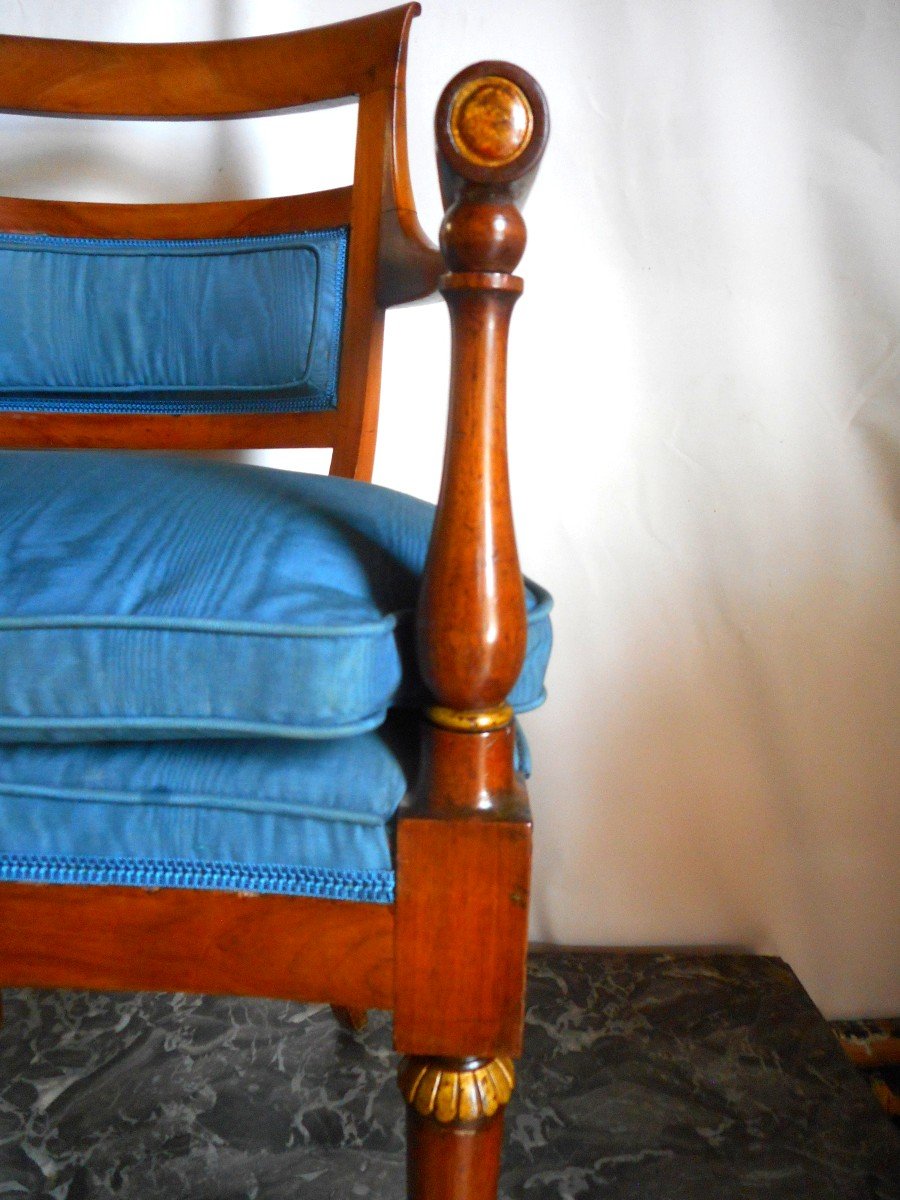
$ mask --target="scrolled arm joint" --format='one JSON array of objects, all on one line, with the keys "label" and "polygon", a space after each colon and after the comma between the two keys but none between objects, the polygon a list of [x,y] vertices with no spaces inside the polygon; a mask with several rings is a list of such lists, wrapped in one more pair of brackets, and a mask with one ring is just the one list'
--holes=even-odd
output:
[{"label": "scrolled arm joint", "polygon": [[523,70],[509,63],[486,61],[470,66],[456,76],[442,94],[436,116],[439,177],[446,211],[441,230],[441,249],[450,271],[513,272],[525,248],[525,226],[518,207],[524,202],[543,153],[549,129],[547,103],[537,82]]}]

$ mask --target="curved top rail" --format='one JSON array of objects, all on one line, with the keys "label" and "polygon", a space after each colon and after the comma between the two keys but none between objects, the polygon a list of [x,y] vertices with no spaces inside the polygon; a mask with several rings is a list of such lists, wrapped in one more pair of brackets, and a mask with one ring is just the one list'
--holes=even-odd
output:
[{"label": "curved top rail", "polygon": [[281,34],[221,41],[141,44],[0,36],[0,111],[78,117],[156,119],[213,119],[284,111],[370,93],[402,82],[403,46],[411,19],[421,11],[418,3],[408,3],[389,10],[330,25]]}]

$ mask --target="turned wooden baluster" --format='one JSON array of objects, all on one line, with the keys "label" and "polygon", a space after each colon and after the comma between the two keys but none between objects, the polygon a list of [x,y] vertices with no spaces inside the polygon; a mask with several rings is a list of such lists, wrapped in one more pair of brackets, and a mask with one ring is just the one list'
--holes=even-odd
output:
[{"label": "turned wooden baluster", "polygon": [[547,131],[546,103],[531,76],[508,64],[479,63],[459,74],[442,94],[436,120],[442,195],[446,208],[439,241],[449,271],[438,283],[450,309],[452,328],[451,393],[442,483],[418,612],[418,650],[421,670],[438,703],[429,715],[437,726],[458,730],[485,730],[506,726],[513,716],[504,702],[523,664],[526,632],[524,592],[516,547],[509,490],[506,438],[506,352],[510,315],[523,286],[513,272],[524,250],[527,232],[514,199],[521,200],[541,155]]},{"label": "turned wooden baluster", "polygon": [[[438,284],[449,305],[452,328],[451,391],[443,477],[417,616],[419,666],[436,702],[429,709],[422,770],[409,815],[401,819],[398,836],[397,987],[395,1042],[405,1053],[399,1083],[408,1105],[409,1195],[414,1200],[492,1200],[496,1196],[504,1107],[511,1094],[521,1035],[530,858],[530,826],[524,789],[513,768],[513,713],[506,701],[522,667],[526,638],[525,598],[512,521],[506,446],[506,351],[510,315],[523,286],[513,272],[525,248],[526,232],[519,210],[541,158],[548,133],[547,104],[539,87],[527,73],[507,63],[484,61],[454,77],[441,97],[436,116],[439,173],[446,210],[439,239],[448,271]],[[452,913],[442,898],[454,895]]]}]

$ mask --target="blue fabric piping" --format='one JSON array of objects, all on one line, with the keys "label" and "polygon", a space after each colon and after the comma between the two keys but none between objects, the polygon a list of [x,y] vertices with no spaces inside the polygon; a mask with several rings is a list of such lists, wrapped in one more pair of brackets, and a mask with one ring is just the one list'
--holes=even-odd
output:
[{"label": "blue fabric piping", "polygon": [[[125,400],[114,402],[44,400],[29,396],[13,399],[0,398],[0,411],[72,414],[83,413],[135,415],[153,414],[172,415],[190,415],[201,414],[218,415],[263,413],[268,414],[315,412],[336,408],[336,379],[327,391],[301,398],[238,400],[231,401],[219,399],[220,393],[212,391],[205,401],[190,401],[178,402],[163,400],[152,402],[139,401],[131,403]],[[338,356],[335,356],[334,376],[336,376]]]},{"label": "blue fabric piping", "polygon": [[[162,797],[166,809],[181,808],[216,810],[309,819],[375,827],[382,827],[385,823],[383,818],[374,814],[342,809],[304,805],[301,811],[289,801],[241,796],[209,795],[168,791]],[[0,796],[24,797],[74,803],[88,803],[144,807],[147,802],[147,792],[118,791],[88,787],[81,788],[0,782]]]},{"label": "blue fabric piping", "polygon": [[107,249],[114,254],[130,251],[181,250],[203,250],[213,247],[224,252],[249,252],[275,245],[288,246],[310,240],[329,240],[339,233],[346,236],[349,226],[343,225],[315,230],[235,237],[186,238],[182,239],[97,238],[42,234],[16,233],[0,233],[0,244],[13,248],[30,249],[36,244],[43,249],[59,252],[94,250],[100,252]]},{"label": "blue fabric piping", "polygon": [[[336,625],[267,623],[216,618],[85,614],[56,614],[0,617],[0,629],[90,628],[141,629],[255,636],[295,638],[314,637],[370,636],[374,632],[390,632],[402,621],[411,621],[414,609],[401,608],[369,621]],[[553,600],[545,590],[526,578],[526,602],[531,602],[526,614],[527,624],[537,624],[552,610]]]},{"label": "blue fabric piping", "polygon": [[[335,287],[341,301],[334,306],[331,327],[331,370],[326,388],[310,396],[298,397],[291,394],[301,381],[276,387],[149,387],[129,386],[88,389],[46,389],[47,396],[28,394],[28,388],[10,397],[15,388],[0,386],[0,411],[26,412],[194,415],[198,414],[274,414],[334,410],[337,406],[337,392],[345,306],[346,263],[349,234],[348,225],[325,229],[240,238],[181,239],[105,239],[0,233],[0,246],[14,250],[36,248],[62,253],[90,251],[141,255],[160,250],[183,250],[188,257],[192,251],[212,249],[218,253],[257,252],[268,247],[297,245],[310,240],[337,240]],[[199,393],[204,399],[168,399],[173,393]],[[96,400],[96,394],[115,394],[122,392],[122,400]],[[129,404],[124,396],[144,397]],[[317,322],[319,301],[318,293],[315,301]]]},{"label": "blue fabric piping", "polygon": [[77,885],[106,885],[240,891],[387,904],[394,903],[395,877],[392,871],[343,870],[274,864],[244,864],[219,861],[204,862],[181,859],[131,859],[29,855],[0,855],[0,882],[32,882]]},{"label": "blue fabric piping", "polygon": [[400,617],[411,617],[412,609],[404,609],[382,615],[370,621],[337,625],[315,624],[283,624],[222,619],[155,616],[56,614],[15,617],[0,617],[0,630],[8,629],[87,628],[140,629],[234,635],[245,637],[311,638],[352,636],[369,637],[374,633],[387,633],[395,628]]},{"label": "blue fabric piping", "polygon": [[[166,730],[189,736],[197,736],[196,731],[202,731],[205,736],[236,737],[278,737],[304,739],[342,738],[371,731],[383,723],[386,709],[380,708],[376,713],[359,721],[325,725],[299,724],[289,725],[270,722],[247,722],[224,717],[201,717],[190,714],[174,717],[139,717],[117,714],[104,715],[93,717],[14,717],[0,713],[0,730],[108,730],[112,728],[131,731]],[[140,736],[134,739],[120,737],[120,740],[143,740]],[[0,732],[0,741],[7,740]]]}]

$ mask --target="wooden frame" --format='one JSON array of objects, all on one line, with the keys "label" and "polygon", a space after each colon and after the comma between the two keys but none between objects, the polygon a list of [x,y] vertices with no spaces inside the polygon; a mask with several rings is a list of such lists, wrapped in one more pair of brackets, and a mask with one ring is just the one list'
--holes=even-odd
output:
[{"label": "wooden frame", "polygon": [[512,713],[504,701],[521,669],[525,645],[525,605],[511,514],[505,435],[506,335],[521,282],[513,273],[524,248],[525,228],[519,211],[543,152],[548,126],[546,100],[532,77],[508,63],[477,63],[446,87],[437,111],[438,162],[445,207],[440,253],[424,238],[415,215],[406,166],[403,85],[408,27],[419,6],[409,4],[373,16],[305,32],[230,42],[144,47],[0,37],[0,109],[87,116],[208,117],[284,109],[360,96],[354,187],[309,196],[195,205],[112,205],[0,199],[0,229],[64,234],[193,236],[286,231],[350,223],[351,246],[338,407],[333,412],[284,416],[147,417],[0,413],[0,444],[23,446],[215,447],[328,445],[334,448],[332,473],[368,478],[374,449],[384,308],[428,293],[438,281],[450,308],[453,336],[450,409],[442,485],[417,616],[419,662],[435,701],[424,720],[421,778],[398,819],[395,904],[388,905],[193,890],[0,883],[0,984],[168,990],[261,995],[332,1003],[351,1024],[368,1007],[393,1008],[395,1046],[404,1056],[399,1079],[409,1112],[409,1197],[418,1200],[492,1200],[496,1196],[504,1106],[510,1095],[521,1038],[532,831],[524,785],[514,771]]}]

